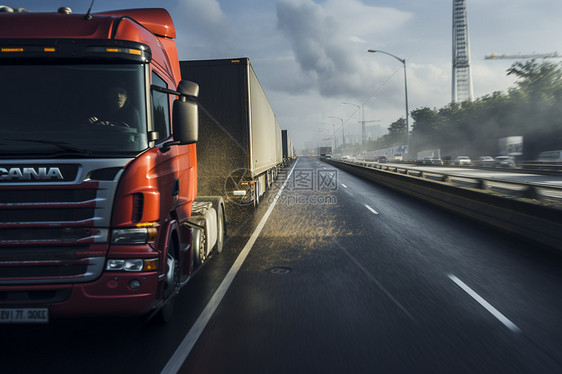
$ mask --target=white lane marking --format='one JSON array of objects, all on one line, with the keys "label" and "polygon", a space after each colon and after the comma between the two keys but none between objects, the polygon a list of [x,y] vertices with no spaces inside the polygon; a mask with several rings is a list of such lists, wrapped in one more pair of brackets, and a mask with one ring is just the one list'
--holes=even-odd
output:
[{"label": "white lane marking", "polygon": [[374,214],[378,215],[379,213],[368,205],[366,205],[364,206],[368,209]]},{"label": "white lane marking", "polygon": [[343,187],[347,189],[348,188],[345,184],[341,184]]},{"label": "white lane marking", "polygon": [[373,275],[353,256],[350,252],[337,241],[335,241],[336,245],[361,269],[368,278],[378,286],[381,291],[389,297],[391,301],[407,315],[413,322],[417,324],[416,320],[400,302],[395,298],[393,296]]},{"label": "white lane marking", "polygon": [[509,329],[513,332],[518,333],[522,332],[518,326],[517,326],[485,300],[474,291],[468,286],[453,274],[448,274],[449,278],[473,298]]},{"label": "white lane marking", "polygon": [[234,263],[207,305],[192,327],[161,372],[161,374],[174,374],[178,372],[198,339],[226,293],[234,278],[240,269],[246,258],[260,234],[286,185],[299,159],[298,158],[280,189],[268,209]]}]

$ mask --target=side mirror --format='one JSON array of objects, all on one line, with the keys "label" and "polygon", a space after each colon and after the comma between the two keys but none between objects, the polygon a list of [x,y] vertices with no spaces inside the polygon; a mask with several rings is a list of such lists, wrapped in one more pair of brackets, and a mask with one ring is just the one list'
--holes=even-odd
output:
[{"label": "side mirror", "polygon": [[173,106],[173,139],[181,144],[189,144],[196,143],[198,139],[198,107],[197,103],[179,99],[174,101]]},{"label": "side mirror", "polygon": [[199,85],[193,82],[185,80],[181,80],[179,84],[178,85],[177,90],[181,95],[194,97],[198,97],[199,91]]},{"label": "side mirror", "polygon": [[177,90],[181,95],[179,99],[175,100],[173,104],[173,139],[181,144],[192,144],[197,142],[198,138],[198,106],[196,102],[186,100],[186,96],[197,97],[199,91],[199,87],[196,83],[182,80],[179,84]]}]

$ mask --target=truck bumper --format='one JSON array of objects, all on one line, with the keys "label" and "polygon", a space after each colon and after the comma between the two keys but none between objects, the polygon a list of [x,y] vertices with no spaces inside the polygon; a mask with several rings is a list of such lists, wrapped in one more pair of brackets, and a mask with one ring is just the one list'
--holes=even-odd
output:
[{"label": "truck bumper", "polygon": [[109,315],[141,315],[150,311],[160,299],[158,276],[156,272],[123,273],[115,273],[104,273],[95,281],[81,284],[63,285],[20,286],[0,287],[0,293],[5,296],[0,303],[0,308],[21,308],[48,307],[50,316],[65,316],[69,315],[78,316]]}]

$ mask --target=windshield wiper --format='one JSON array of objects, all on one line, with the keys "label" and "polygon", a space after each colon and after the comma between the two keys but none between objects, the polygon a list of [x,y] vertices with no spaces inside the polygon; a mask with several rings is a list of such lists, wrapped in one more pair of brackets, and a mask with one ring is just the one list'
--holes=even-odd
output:
[{"label": "windshield wiper", "polygon": [[32,139],[27,139],[11,138],[6,140],[16,141],[27,142],[39,143],[53,145],[65,151],[71,152],[74,154],[84,155],[86,156],[90,156],[94,153],[92,151],[71,146],[68,143],[55,141],[46,140]]}]

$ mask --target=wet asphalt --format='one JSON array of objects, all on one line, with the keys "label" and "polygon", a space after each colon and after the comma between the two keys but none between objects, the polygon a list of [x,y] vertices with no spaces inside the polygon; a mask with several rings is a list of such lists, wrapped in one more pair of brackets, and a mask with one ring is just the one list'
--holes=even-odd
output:
[{"label": "wet asphalt", "polygon": [[[562,373],[562,277],[560,257],[538,247],[504,235],[339,170],[314,158],[301,158],[286,169],[256,211],[229,204],[228,236],[223,253],[213,256],[182,290],[176,301],[174,319],[165,326],[145,325],[133,319],[85,319],[53,321],[49,326],[1,326],[0,359],[6,372],[109,373],[160,373],[172,361],[181,373]],[[233,263],[237,269],[226,289],[222,282],[232,274]],[[218,290],[225,293],[217,303],[212,297]],[[190,347],[185,349],[186,336],[193,336]],[[255,232],[252,247],[246,243]],[[211,303],[213,311],[202,317]]]}]

